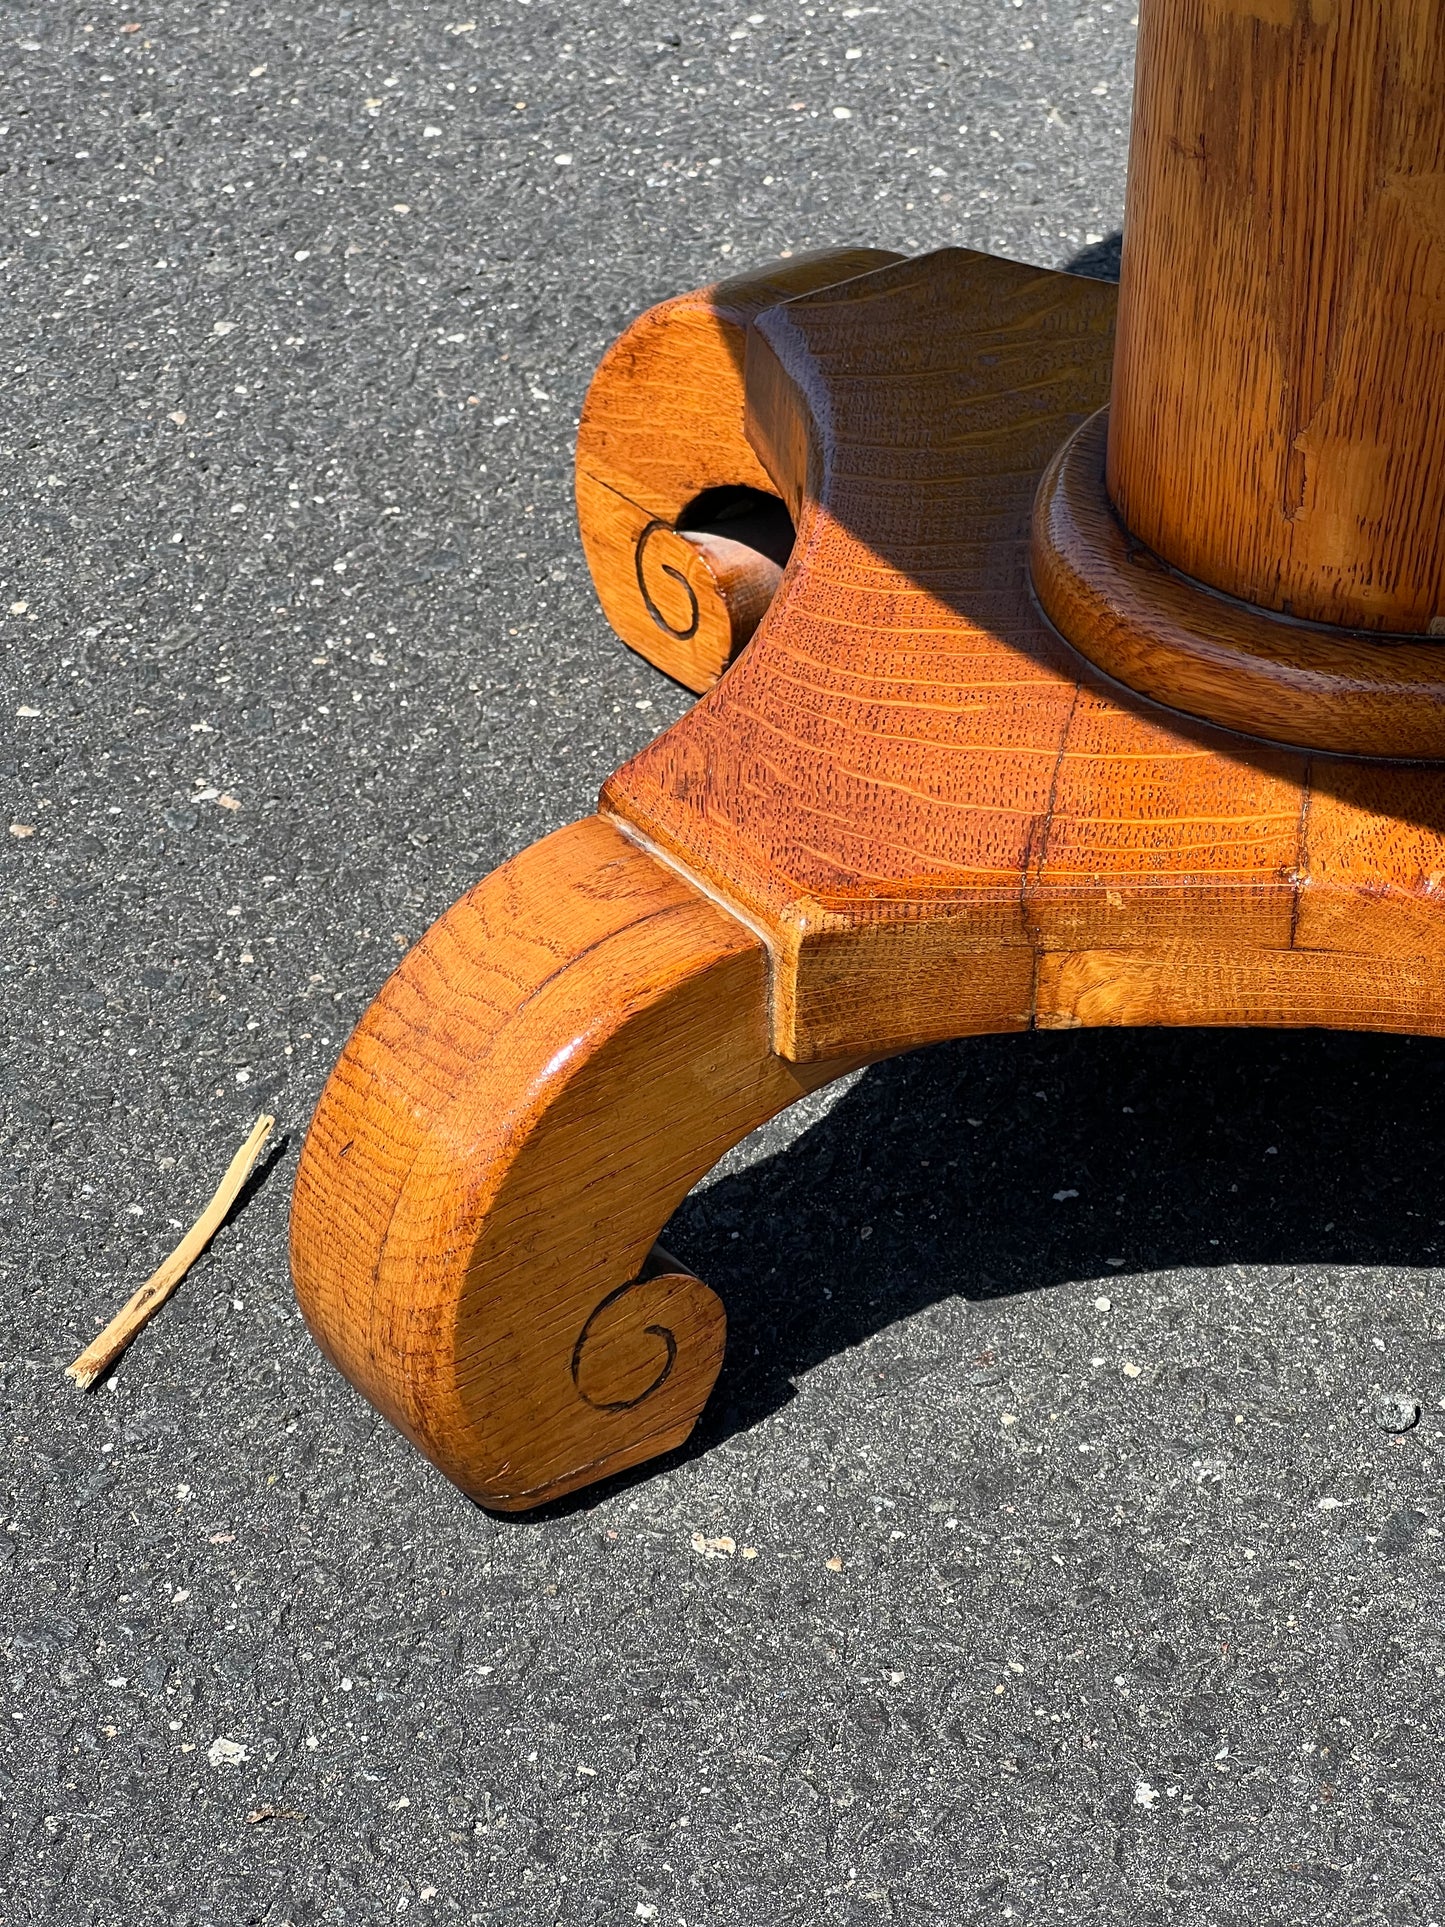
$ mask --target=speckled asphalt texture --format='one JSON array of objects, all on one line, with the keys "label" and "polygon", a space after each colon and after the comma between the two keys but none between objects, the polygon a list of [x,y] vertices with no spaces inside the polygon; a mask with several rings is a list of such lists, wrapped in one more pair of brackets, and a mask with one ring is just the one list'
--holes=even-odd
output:
[{"label": "speckled asphalt texture", "polygon": [[[689,700],[610,639],[591,596],[571,518],[569,447],[587,376],[609,339],[646,303],[791,248],[964,242],[1046,263],[1107,262],[1121,216],[1133,22],[1127,5],[775,6],[767,16],[702,5],[161,4],[12,0],[0,25],[3,729],[3,1361],[7,1467],[0,1532],[3,1919],[132,1924],[418,1920],[541,1923],[1389,1923],[1445,1920],[1441,1583],[1445,1058],[1438,1043],[1315,1035],[1079,1034],[965,1042],[874,1069],[759,1135],[683,1207],[666,1240],[729,1304],[730,1361],[690,1448],[627,1483],[535,1519],[497,1521],[467,1504],[339,1381],[309,1341],[289,1295],[283,1232],[299,1137],[338,1045],[406,942],[488,867],[588,808],[603,777]],[[286,1130],[238,1215],[104,1388],[79,1396],[59,1369],[172,1243],[263,1106]]]}]

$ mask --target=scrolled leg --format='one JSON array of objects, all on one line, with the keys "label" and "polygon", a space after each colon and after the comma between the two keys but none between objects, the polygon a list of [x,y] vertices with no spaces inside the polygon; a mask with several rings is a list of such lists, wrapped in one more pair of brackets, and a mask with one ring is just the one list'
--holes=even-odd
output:
[{"label": "scrolled leg", "polygon": [[668,1450],[686,1438],[712,1387],[724,1353],[725,1313],[714,1292],[654,1249],[658,1232],[694,1183],[749,1129],[848,1066],[789,1066],[769,1051],[767,956],[758,938],[599,818],[589,818],[523,852],[451,908],[403,961],[358,1025],[323,1093],[303,1152],[292,1216],[292,1267],[306,1319],[336,1365],[458,1485],[489,1507],[522,1510]]}]

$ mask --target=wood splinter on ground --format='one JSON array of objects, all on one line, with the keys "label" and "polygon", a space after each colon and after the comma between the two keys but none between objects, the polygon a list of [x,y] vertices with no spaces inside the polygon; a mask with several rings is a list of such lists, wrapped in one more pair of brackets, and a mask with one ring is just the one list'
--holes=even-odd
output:
[{"label": "wood splinter on ground", "polygon": [[172,1252],[65,1371],[80,1389],[88,1389],[111,1365],[170,1294],[205,1249],[226,1218],[244,1186],[277,1121],[272,1115],[259,1116],[242,1146],[234,1156],[210,1202]]}]

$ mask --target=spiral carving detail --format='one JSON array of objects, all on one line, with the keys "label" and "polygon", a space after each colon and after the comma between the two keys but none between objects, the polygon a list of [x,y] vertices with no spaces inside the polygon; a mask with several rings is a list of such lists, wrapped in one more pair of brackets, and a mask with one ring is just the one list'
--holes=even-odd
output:
[{"label": "spiral carving detail", "polygon": [[659,518],[653,518],[643,527],[636,540],[634,562],[637,584],[643,602],[654,623],[667,634],[680,641],[688,640],[696,634],[700,623],[701,611],[697,595],[684,573],[671,563],[662,563],[662,573],[681,585],[689,599],[690,617],[686,626],[678,627],[668,621],[649,591],[646,580],[645,557],[648,544],[658,531],[672,532],[672,525]]}]

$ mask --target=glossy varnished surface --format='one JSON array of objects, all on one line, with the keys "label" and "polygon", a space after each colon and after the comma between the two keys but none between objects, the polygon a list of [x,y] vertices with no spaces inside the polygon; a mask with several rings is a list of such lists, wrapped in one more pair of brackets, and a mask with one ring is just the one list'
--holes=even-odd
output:
[{"label": "glossy varnished surface", "polygon": [[772,483],[743,435],[746,326],[757,314],[794,294],[847,278],[896,258],[886,251],[856,248],[805,255],[674,298],[648,311],[612,345],[590,384],[578,432],[575,472],[580,531],[599,600],[616,633],[657,667],[695,691],[707,690],[750,637],[776,583],[776,572],[755,556],[719,554],[716,545],[682,535],[674,527],[686,509],[709,491],[742,487],[768,491]]},{"label": "glossy varnished surface", "polygon": [[[454,905],[403,962],[356,1029],[324,1093],[303,1154],[293,1217],[292,1261],[306,1317],[339,1367],[465,1490],[492,1506],[522,1509],[638,1463],[686,1438],[720,1365],[726,1318],[714,1292],[653,1249],[665,1220],[724,1151],[773,1113],[856,1063],[938,1038],[1031,1027],[1223,1023],[1445,1031],[1445,972],[1436,961],[1445,863],[1445,772],[1315,759],[1193,724],[1107,683],[1058,636],[1032,598],[1027,553],[1034,494],[1056,449],[1105,399],[1115,295],[1101,284],[955,251],[869,273],[759,310],[746,342],[744,405],[713,423],[706,472],[664,435],[657,473],[763,478],[796,518],[793,554],[753,640],[708,696],[606,785],[602,812],[526,850]],[[684,301],[637,323],[649,354],[614,349],[612,367],[653,371],[697,331],[700,310]],[[643,405],[610,391],[644,481]],[[637,512],[664,519],[668,497],[640,495]]]},{"label": "glossy varnished surface", "polygon": [[1033,584],[1046,614],[1097,666],[1132,688],[1184,713],[1286,744],[1362,757],[1445,758],[1445,644],[1425,638],[1383,641],[1374,633],[1297,621],[1214,592],[1169,568],[1124,527],[1106,493],[1105,468],[1108,410],[1101,410],[1066,441],[1047,470],[1035,501],[1031,551]]},{"label": "glossy varnished surface", "polygon": [[[798,517],[798,543],[778,596],[748,650],[712,694],[608,783],[603,802],[763,931],[774,962],[774,1047],[800,1060],[1035,1022],[1047,956],[1157,950],[1163,972],[1191,946],[1248,953],[1280,988],[1273,1006],[1301,1023],[1370,1022],[1350,985],[1358,955],[1430,954],[1439,927],[1435,876],[1445,869],[1445,774],[1378,770],[1363,813],[1358,768],[1212,730],[1138,700],[1099,677],[1054,633],[1030,594],[1026,551],[1034,492],[1056,448],[1108,395],[1114,291],[1098,283],[949,251],[790,301],[755,323],[748,359],[749,430],[766,469]],[[1167,1021],[1235,1022],[1228,981],[1180,963]],[[1445,1017],[1431,970],[1399,989],[1391,1023],[1435,1030]],[[1047,1021],[1121,1021],[1095,997],[1076,1013],[1052,986]],[[1340,953],[1322,971],[1309,949]]]},{"label": "glossy varnished surface", "polygon": [[292,1271],[307,1320],[328,1354],[383,1412],[466,1491],[496,1508],[533,1505],[678,1444],[690,1430],[721,1364],[726,1320],[716,1296],[698,1280],[648,1257],[659,1230],[694,1183],[730,1145],[810,1086],[766,1049],[767,967],[758,939],[594,817],[534,845],[455,904],[407,956],[360,1021],[322,1095],[298,1172],[291,1236]]},{"label": "glossy varnished surface", "polygon": [[[712,423],[705,465],[666,438],[656,463],[673,496],[640,494],[638,513],[663,520],[687,473],[717,486],[761,477],[797,520],[793,553],[752,642],[708,696],[606,785],[602,812],[515,857],[440,918],[367,1011],[321,1099],[297,1180],[292,1257],[305,1315],[337,1364],[467,1491],[498,1507],[528,1507],[644,1460],[685,1439],[718,1374],[725,1318],[712,1290],[653,1251],[658,1232],[695,1181],[749,1129],[859,1060],[980,1031],[1186,1022],[1445,1030],[1445,970],[1436,962],[1445,862],[1445,772],[1310,757],[1196,724],[1105,682],[1041,615],[1029,579],[1029,531],[1040,475],[1107,394],[1115,301],[1111,287],[963,252],[943,252],[759,308],[746,340],[741,406]],[[618,342],[607,392],[613,420],[632,420],[634,473],[647,479],[644,399],[627,400],[625,368],[645,382],[697,339],[700,305],[682,300],[638,323],[645,356]]]},{"label": "glossy varnished surface", "polygon": [[1131,532],[1179,569],[1219,590],[1305,619],[1411,634],[1445,626],[1445,29],[1438,0],[1142,0],[1110,450],[1109,490]]}]

